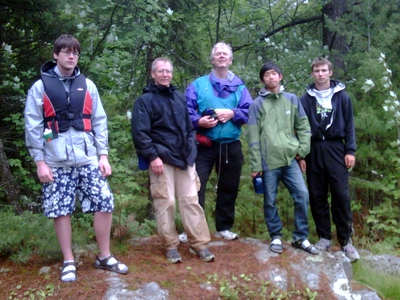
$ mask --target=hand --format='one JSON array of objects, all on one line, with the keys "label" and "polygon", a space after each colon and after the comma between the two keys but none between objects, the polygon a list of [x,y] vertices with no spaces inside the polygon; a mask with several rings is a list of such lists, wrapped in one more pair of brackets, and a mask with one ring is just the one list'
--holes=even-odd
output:
[{"label": "hand", "polygon": [[234,111],[230,109],[214,109],[217,115],[219,121],[223,123],[225,123],[232,119],[234,115]]},{"label": "hand", "polygon": [[298,164],[300,168],[300,169],[303,173],[306,172],[306,161],[303,159],[299,160],[297,160]]},{"label": "hand", "polygon": [[350,154],[346,154],[345,157],[345,164],[347,169],[348,169],[352,168],[355,164],[355,156]]},{"label": "hand", "polygon": [[252,172],[251,174],[252,178],[254,178],[258,175],[262,176],[262,172]]},{"label": "hand", "polygon": [[164,171],[163,163],[161,159],[158,156],[157,158],[150,162],[150,166],[153,172],[157,175],[162,175]]},{"label": "hand", "polygon": [[111,165],[109,164],[108,157],[107,155],[100,155],[99,165],[100,171],[103,177],[107,177],[111,175],[112,173]]},{"label": "hand", "polygon": [[38,177],[41,183],[44,183],[51,182],[54,180],[52,171],[48,166],[45,161],[37,161],[36,164]]},{"label": "hand", "polygon": [[204,116],[200,118],[198,122],[199,127],[207,128],[211,128],[215,127],[218,123],[218,119],[215,119],[210,116]]}]

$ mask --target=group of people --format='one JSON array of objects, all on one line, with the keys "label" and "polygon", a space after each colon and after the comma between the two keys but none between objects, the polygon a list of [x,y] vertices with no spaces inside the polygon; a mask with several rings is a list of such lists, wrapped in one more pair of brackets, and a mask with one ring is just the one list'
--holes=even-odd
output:
[{"label": "group of people", "polygon": [[[300,99],[285,91],[281,83],[283,76],[280,67],[270,62],[263,65],[260,71],[260,80],[264,86],[254,101],[242,80],[229,70],[233,60],[232,48],[226,43],[217,43],[211,50],[210,61],[213,66],[211,73],[192,82],[183,95],[172,83],[173,65],[169,59],[161,57],[154,60],[151,69],[152,82],[144,88],[143,94],[134,102],[131,129],[137,155],[147,162],[158,232],[163,241],[166,259],[172,263],[183,262],[178,250],[180,242],[190,242],[190,252],[206,262],[213,262],[215,257],[208,248],[211,237],[204,211],[207,183],[214,168],[217,174],[215,217],[216,237],[231,240],[238,239],[238,234],[232,231],[244,157],[240,140],[242,125],[248,124],[248,132],[252,177],[262,176],[264,191],[264,216],[271,239],[270,250],[282,254],[282,225],[276,205],[276,198],[279,181],[283,181],[294,201],[294,226],[292,246],[313,254],[330,248],[332,239],[330,209],[341,248],[352,261],[360,258],[351,241],[352,223],[348,185],[348,170],[354,166],[356,147],[352,105],[342,83],[331,79],[332,67],[328,60],[320,58],[313,62],[311,72],[314,82]],[[64,34],[55,41],[53,49],[54,61],[46,62],[41,69],[41,78],[29,89],[25,110],[25,130],[27,147],[36,164],[38,177],[43,184],[42,190],[45,216],[54,219],[54,226],[64,259],[60,279],[64,282],[73,282],[78,278],[72,248],[71,215],[75,209],[75,198],[80,200],[83,212],[94,213],[94,229],[99,250],[94,262],[94,267],[124,274],[128,274],[128,266],[115,258],[110,251],[110,235],[114,198],[105,178],[112,173],[108,158],[107,118],[96,87],[93,82],[81,74],[77,65],[81,49],[79,42],[72,35]],[[320,240],[314,246],[308,240],[308,200]],[[185,232],[179,235],[175,225],[176,198]],[[308,190],[301,173],[306,171]],[[331,203],[327,200],[329,190],[331,195]]]}]

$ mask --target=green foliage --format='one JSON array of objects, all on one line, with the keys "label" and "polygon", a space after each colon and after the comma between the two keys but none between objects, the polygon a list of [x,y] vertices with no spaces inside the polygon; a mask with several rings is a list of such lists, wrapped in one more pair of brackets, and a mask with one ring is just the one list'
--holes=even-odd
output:
[{"label": "green foliage", "polygon": [[382,299],[393,300],[399,299],[400,291],[400,287],[398,283],[398,277],[387,274],[380,273],[368,267],[363,264],[362,260],[357,263],[353,265],[353,280],[360,282],[364,284],[373,288]]},{"label": "green foliage", "polygon": [[32,170],[36,170],[34,169],[32,160],[25,146],[24,140],[20,138],[24,136],[24,121],[22,113],[16,113],[4,118],[3,121],[9,124],[8,127],[11,132],[13,132],[13,138],[9,138],[9,143],[13,146],[13,151],[9,157],[9,163],[12,173],[16,175],[15,180],[22,189],[25,194],[29,195],[33,195],[37,196],[39,191],[41,190],[41,186],[36,177],[36,174],[32,175]]},{"label": "green foliage", "polygon": [[[384,240],[398,248],[396,227],[399,221],[399,134],[396,105],[400,68],[398,64],[400,34],[397,29],[400,18],[397,1],[362,1],[348,7],[346,13],[333,21],[322,17],[323,1],[282,1],[274,2],[237,0],[233,1],[205,1],[183,0],[162,2],[154,0],[121,1],[113,0],[79,1],[33,1],[19,0],[7,3],[0,12],[1,33],[0,50],[0,101],[2,109],[0,116],[0,137],[4,142],[8,161],[16,183],[21,186],[21,206],[33,212],[41,212],[40,188],[35,167],[24,146],[22,111],[26,91],[37,77],[40,65],[52,57],[52,43],[63,32],[72,33],[80,40],[83,50],[79,63],[82,72],[94,81],[98,87],[109,119],[110,161],[114,170],[109,182],[115,196],[115,207],[113,231],[128,234],[155,232],[154,222],[148,220],[151,209],[148,193],[147,172],[138,171],[135,153],[131,139],[129,121],[125,115],[150,78],[150,64],[155,57],[164,56],[171,58],[174,64],[174,82],[182,91],[194,79],[210,71],[209,52],[214,42],[223,41],[232,44],[235,58],[232,70],[244,80],[254,97],[260,87],[258,71],[266,60],[274,60],[283,68],[285,90],[301,95],[309,82],[310,63],[314,57],[335,55],[323,41],[324,30],[335,31],[345,38],[347,52],[343,70],[334,69],[334,77],[341,78],[345,83],[354,105],[358,149],[356,166],[351,174],[351,186],[355,219],[365,235],[366,245],[373,246],[373,242]],[[237,205],[235,230],[246,235],[268,239],[262,211],[262,196],[253,193],[249,166],[245,162]],[[280,188],[277,201],[285,229],[284,236],[289,239],[293,224],[293,206],[286,189]],[[210,230],[214,229],[213,215],[217,177],[214,172],[207,186],[206,212]],[[77,213],[73,220],[75,226],[89,229],[90,219]],[[4,203],[5,195],[4,186],[0,183],[0,204]],[[387,53],[384,59],[377,60],[381,53]],[[367,79],[375,85],[368,89]]]},{"label": "green foliage", "polygon": [[47,258],[56,256],[59,256],[59,245],[54,230],[52,221],[40,214],[32,214],[29,212],[25,212],[21,215],[15,215],[11,210],[0,210],[0,228],[2,228],[2,237],[0,240],[0,256],[10,256],[10,259],[16,262],[21,263],[26,262],[34,252],[35,253]]},{"label": "green foliage", "polygon": [[[28,290],[23,293],[24,298],[21,299],[24,299],[32,299],[30,300],[37,299],[46,299],[54,296],[55,288],[53,283],[47,285],[42,289],[33,288],[29,288]],[[9,300],[20,299],[19,291],[24,287],[20,284],[15,285],[15,291],[12,291],[7,299]]]},{"label": "green foliage", "polygon": [[[378,60],[369,63],[374,66],[375,71],[368,76],[364,81],[362,89],[366,95],[365,98],[372,97],[375,101],[369,100],[374,107],[361,115],[362,124],[365,129],[363,138],[369,142],[367,147],[365,143],[361,149],[363,156],[360,163],[367,169],[363,177],[368,181],[367,184],[358,184],[358,189],[368,196],[375,199],[367,204],[370,209],[369,214],[365,219],[368,226],[368,234],[372,239],[379,240],[385,239],[391,242],[392,246],[396,248],[400,246],[398,236],[400,232],[398,228],[399,219],[399,204],[400,194],[399,190],[400,184],[398,176],[400,169],[400,119],[399,110],[400,106],[397,96],[396,89],[391,82],[392,72],[387,63],[385,55],[381,53]],[[377,116],[376,121],[370,117],[374,114]]]}]

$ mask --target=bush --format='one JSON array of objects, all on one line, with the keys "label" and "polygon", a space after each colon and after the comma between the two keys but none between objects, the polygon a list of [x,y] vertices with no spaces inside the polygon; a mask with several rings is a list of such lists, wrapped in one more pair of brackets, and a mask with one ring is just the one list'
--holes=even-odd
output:
[{"label": "bush", "polygon": [[53,221],[40,214],[33,214],[29,212],[25,212],[20,215],[15,215],[11,209],[0,211],[0,228],[2,228],[2,232],[0,242],[0,255],[5,256],[10,256],[11,260],[19,263],[26,262],[32,254],[37,254],[43,257],[48,257],[59,256],[60,252],[58,243],[53,226]]}]

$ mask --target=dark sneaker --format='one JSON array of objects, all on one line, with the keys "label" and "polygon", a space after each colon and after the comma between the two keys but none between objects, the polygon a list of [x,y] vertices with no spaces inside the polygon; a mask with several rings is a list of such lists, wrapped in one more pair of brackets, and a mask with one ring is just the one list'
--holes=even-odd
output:
[{"label": "dark sneaker", "polygon": [[357,260],[360,259],[360,256],[358,252],[354,246],[349,242],[347,245],[343,246],[341,246],[341,249],[345,254],[352,262]]},{"label": "dark sneaker", "polygon": [[167,250],[166,255],[167,261],[174,264],[175,263],[181,263],[182,261],[181,255],[178,253],[177,249],[170,249],[172,250]]},{"label": "dark sneaker", "polygon": [[319,253],[319,251],[306,239],[302,241],[294,241],[291,243],[292,247],[299,249],[301,249],[309,253],[314,255]]},{"label": "dark sneaker", "polygon": [[331,246],[331,240],[325,239],[326,238],[322,238],[315,244],[315,248],[316,248],[321,251],[328,251]]},{"label": "dark sneaker", "polygon": [[190,248],[190,252],[191,254],[199,256],[202,260],[206,262],[210,262],[214,261],[215,257],[209,250],[208,248],[200,249],[202,250],[197,250],[197,251],[192,248]]}]

